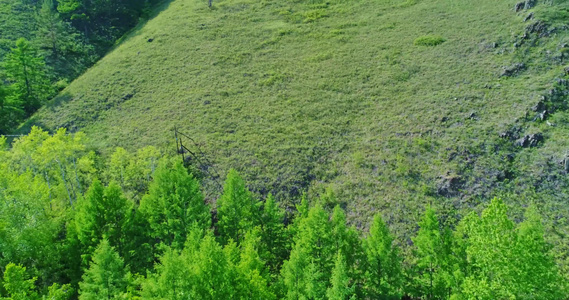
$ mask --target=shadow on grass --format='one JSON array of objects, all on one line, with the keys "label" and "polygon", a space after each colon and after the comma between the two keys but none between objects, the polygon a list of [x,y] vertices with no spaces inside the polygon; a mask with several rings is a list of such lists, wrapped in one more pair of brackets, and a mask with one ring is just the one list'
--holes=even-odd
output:
[{"label": "shadow on grass", "polygon": [[153,11],[149,17],[145,20],[141,20],[136,26],[127,32],[120,38],[115,42],[114,46],[110,48],[107,52],[107,54],[111,52],[118,47],[124,43],[130,40],[130,39],[139,35],[142,28],[151,20],[167,9],[173,0],[163,0],[154,7]]}]

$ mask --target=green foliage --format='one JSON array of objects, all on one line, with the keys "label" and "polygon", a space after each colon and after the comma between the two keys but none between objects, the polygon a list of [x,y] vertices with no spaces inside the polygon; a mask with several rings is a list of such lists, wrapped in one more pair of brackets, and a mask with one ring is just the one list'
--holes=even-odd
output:
[{"label": "green foliage", "polygon": [[80,284],[79,297],[80,300],[116,299],[121,299],[126,293],[129,282],[129,276],[125,269],[123,261],[118,254],[105,238],[103,239],[93,254],[93,258],[88,269],[83,276],[83,280]]},{"label": "green foliage", "polygon": [[324,295],[327,289],[336,255],[336,244],[332,232],[332,226],[329,221],[328,214],[323,210],[321,206],[317,205],[309,210],[307,216],[300,220],[299,228],[294,237],[294,245],[291,251],[290,258],[283,265],[281,273],[286,291],[286,299],[292,299],[316,297],[318,295]]},{"label": "green foliage", "polygon": [[164,163],[155,171],[153,182],[150,184],[148,194],[143,197],[140,203],[140,212],[147,221],[149,226],[149,230],[147,234],[154,239],[161,245],[170,246],[176,249],[181,249],[187,238],[189,231],[194,225],[203,230],[210,228],[211,219],[208,207],[205,203],[199,184],[193,175],[189,174],[180,162],[175,162],[172,167]]},{"label": "green foliage", "polygon": [[107,243],[116,248],[119,253],[124,253],[124,233],[128,231],[127,226],[129,225],[130,213],[132,209],[132,204],[122,194],[120,187],[115,183],[111,183],[107,188],[103,188],[102,184],[96,179],[87,192],[85,198],[81,200],[78,206],[78,211],[76,215],[75,224],[79,239],[83,248],[83,262],[85,267],[91,260],[91,256],[95,249],[99,244],[101,240],[105,239]]},{"label": "green foliage", "polygon": [[448,293],[448,289],[445,280],[446,275],[444,269],[445,261],[449,259],[445,250],[442,235],[438,218],[433,208],[429,206],[425,211],[423,217],[419,223],[419,230],[413,241],[416,251],[417,263],[416,265],[418,273],[415,278],[418,289],[420,294],[427,295],[429,299],[445,297]]},{"label": "green foliage", "polygon": [[34,290],[34,283],[37,279],[35,278],[28,279],[26,272],[26,268],[21,266],[10,263],[5,268],[3,278],[3,284],[6,291],[9,295],[8,299],[13,300],[20,300],[37,299],[38,296]]},{"label": "green foliage", "polygon": [[7,79],[10,83],[12,102],[22,103],[21,106],[28,116],[37,110],[53,93],[52,87],[47,77],[47,72],[43,58],[37,55],[37,51],[26,39],[22,38],[17,40],[11,53],[7,55],[4,65],[6,71]]},{"label": "green foliage", "polygon": [[285,229],[284,222],[284,212],[281,210],[270,193],[263,204],[260,220],[260,249],[259,254],[266,263],[272,274],[277,274],[282,264],[289,254],[291,239],[289,232]]},{"label": "green foliage", "polygon": [[259,207],[262,203],[256,201],[247,189],[243,180],[236,171],[232,169],[229,172],[226,179],[221,197],[217,201],[217,215],[218,221],[217,225],[219,232],[220,239],[225,245],[231,241],[240,242],[247,230],[256,226],[259,222]]},{"label": "green foliage", "polygon": [[369,233],[363,244],[366,256],[365,283],[364,289],[371,299],[380,297],[396,299],[401,297],[402,291],[402,280],[401,259],[399,256],[398,250],[394,244],[394,238],[390,233],[380,214],[375,214]]},{"label": "green foliage", "polygon": [[346,263],[341,251],[339,251],[337,257],[330,281],[330,286],[326,292],[326,296],[331,300],[338,300],[355,299],[354,288],[353,286],[350,286],[350,277],[348,276]]},{"label": "green foliage", "polygon": [[413,43],[414,45],[419,46],[436,46],[445,42],[447,40],[442,37],[443,36],[437,35],[425,35],[427,36],[422,36],[415,39]]},{"label": "green foliage", "polygon": [[69,284],[65,284],[60,286],[58,283],[54,283],[53,285],[48,288],[48,294],[41,299],[46,300],[66,300],[70,299],[73,295],[73,290]]},{"label": "green foliage", "polygon": [[[74,164],[72,159],[85,153],[79,133],[75,137],[57,133],[52,136],[35,128],[33,133],[14,142],[12,148],[6,148],[6,138],[0,138],[0,261],[4,266],[2,295],[8,299],[212,299],[396,299],[404,297],[435,299],[491,299],[526,298],[528,294],[540,299],[564,299],[568,296],[567,283],[553,255],[553,245],[546,240],[549,229],[533,205],[528,208],[522,222],[515,224],[507,214],[521,215],[496,198],[485,208],[480,216],[473,211],[451,228],[440,223],[453,224],[451,220],[439,218],[432,207],[428,206],[419,222],[413,245],[406,249],[378,214],[374,218],[367,236],[361,239],[355,228],[348,225],[346,212],[338,205],[330,212],[322,206],[330,195],[324,194],[311,208],[307,196],[302,197],[295,215],[286,216],[270,194],[263,202],[254,201],[243,180],[234,171],[230,172],[223,193],[222,216],[239,223],[233,228],[237,241],[229,235],[221,238],[215,236],[226,223],[210,224],[211,207],[205,204],[198,181],[179,163],[171,163],[165,158],[153,175],[144,154],[139,157],[144,167],[130,169],[136,159],[123,152],[97,164],[92,164],[100,158],[89,156],[88,173],[95,178],[128,174],[135,179],[150,174],[150,186],[139,207],[131,198],[137,194],[124,195],[119,184],[113,181],[106,187],[98,180],[84,181],[86,192],[76,191],[77,201],[69,203],[65,188],[57,192],[49,186],[55,177],[46,176],[46,161],[60,161],[63,170]],[[106,170],[109,164],[117,167],[111,172]],[[129,180],[123,177],[124,185],[129,187]],[[238,205],[250,207],[237,211]],[[77,174],[86,175],[81,167]],[[64,153],[71,158],[63,161]],[[243,211],[248,218],[240,218]],[[141,190],[146,190],[142,181]]]}]

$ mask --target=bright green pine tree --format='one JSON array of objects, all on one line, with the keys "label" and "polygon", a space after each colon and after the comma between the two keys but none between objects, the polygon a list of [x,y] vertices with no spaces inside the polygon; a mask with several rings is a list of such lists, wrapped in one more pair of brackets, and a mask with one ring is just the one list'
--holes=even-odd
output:
[{"label": "bright green pine tree", "polygon": [[514,223],[508,219],[506,206],[501,199],[494,198],[479,218],[468,218],[468,233],[467,260],[470,266],[462,284],[462,294],[464,298],[473,299],[506,299],[515,298],[516,294],[515,278],[519,276],[515,262],[518,258],[516,252],[516,235],[514,229]]},{"label": "bright green pine tree", "polygon": [[132,203],[123,196],[120,187],[114,182],[110,184],[107,188],[103,188],[102,184],[97,180],[95,180],[80,203],[75,222],[77,235],[83,249],[82,253],[84,267],[90,261],[91,255],[103,237],[107,237],[109,243],[121,253],[125,252],[124,241],[127,237],[123,236],[123,232],[128,231],[129,220],[132,208]]},{"label": "bright green pine tree", "polygon": [[129,275],[126,271],[123,261],[119,255],[109,243],[106,239],[103,239],[93,254],[93,258],[88,269],[82,277],[83,280],[79,283],[80,288],[79,293],[79,300],[123,299],[129,284]]},{"label": "bright green pine tree", "polygon": [[188,258],[177,250],[168,247],[160,258],[160,263],[156,265],[155,272],[148,275],[142,286],[142,299],[160,299],[181,300],[188,299],[188,295],[192,295],[191,292],[197,284],[195,276],[190,268],[187,260]]},{"label": "bright green pine tree", "polygon": [[173,247],[181,250],[188,235],[189,231],[193,224],[197,224],[199,228],[208,229],[211,225],[211,217],[208,206],[205,204],[203,195],[200,190],[200,185],[193,175],[189,174],[180,162],[176,162],[173,166],[169,167],[164,163],[155,171],[154,180],[150,185],[148,194],[143,197],[141,201],[139,210],[147,220],[149,225],[149,236],[158,240],[160,244]]},{"label": "bright green pine tree", "polygon": [[294,245],[291,252],[289,260],[284,262],[281,272],[283,282],[287,295],[287,299],[296,299],[304,297],[310,298],[315,295],[324,295],[330,281],[331,272],[333,267],[337,252],[335,246],[334,236],[332,232],[332,226],[329,220],[329,215],[321,206],[317,204],[308,211],[308,215],[301,220],[296,231],[294,238]]},{"label": "bright green pine tree", "polygon": [[16,47],[6,56],[4,64],[8,81],[11,85],[11,103],[22,103],[23,110],[29,115],[39,109],[46,100],[53,95],[53,91],[52,86],[48,78],[44,60],[26,39],[22,38],[16,41]]},{"label": "bright green pine tree", "polygon": [[266,263],[272,273],[277,274],[284,260],[288,257],[290,244],[290,237],[289,233],[284,226],[284,212],[279,208],[272,195],[270,193],[264,202],[261,214],[260,239],[261,248],[259,254]]},{"label": "bright green pine tree", "polygon": [[348,272],[349,276],[354,277],[356,276],[357,271],[355,267],[360,264],[360,262],[364,260],[364,254],[358,232],[354,227],[348,227],[345,212],[339,205],[336,205],[333,211],[331,218],[332,233],[334,244],[334,252],[342,252],[347,264]]},{"label": "bright green pine tree", "polygon": [[437,299],[443,297],[447,292],[445,285],[442,267],[444,259],[442,249],[443,249],[440,228],[438,219],[434,210],[429,206],[425,211],[424,215],[419,224],[420,228],[416,236],[413,240],[415,246],[417,261],[416,265],[418,273],[415,280],[420,293],[430,299]]},{"label": "bright green pine tree", "polygon": [[269,281],[264,262],[259,255],[258,249],[261,242],[256,229],[254,229],[246,234],[243,242],[241,246],[240,259],[237,269],[239,272],[242,279],[241,295],[246,299],[273,299],[277,298],[269,288]]},{"label": "bright green pine tree", "polygon": [[330,281],[330,286],[326,292],[326,296],[327,296],[329,300],[342,300],[355,299],[355,290],[354,286],[351,286],[351,279],[348,274],[348,271],[344,256],[343,256],[341,251],[339,251],[337,257]]},{"label": "bright green pine tree", "polygon": [[363,243],[367,260],[365,271],[365,287],[366,293],[369,297],[377,299],[379,298],[386,299],[392,298],[397,299],[401,297],[402,278],[401,261],[398,251],[393,242],[394,239],[379,213],[374,216],[372,224],[370,228],[369,234]]},{"label": "bright green pine tree", "polygon": [[236,268],[234,264],[235,256],[239,254],[227,247],[236,247],[234,243],[228,244],[224,250],[211,234],[207,234],[202,240],[200,244],[199,251],[190,256],[190,268],[195,271],[195,275],[196,281],[192,295],[197,299],[233,299],[237,298],[236,284],[238,276]]},{"label": "bright green pine tree", "polygon": [[259,208],[261,203],[256,201],[247,189],[243,180],[235,170],[231,169],[228,174],[225,182],[222,195],[217,201],[217,213],[218,221],[217,226],[221,242],[225,244],[232,240],[237,242],[241,241],[245,233],[260,223],[259,218]]},{"label": "bright green pine tree", "polygon": [[525,220],[517,226],[517,235],[515,257],[512,261],[517,263],[516,267],[517,271],[515,277],[517,289],[516,296],[521,299],[527,295],[531,295],[537,299],[561,299],[567,297],[567,284],[561,276],[551,253],[551,246],[544,240],[544,229],[541,220],[542,219],[536,207],[532,205],[525,211]]},{"label": "bright green pine tree", "polygon": [[37,278],[28,279],[28,275],[26,273],[26,268],[22,266],[9,263],[6,267],[4,272],[3,279],[3,284],[4,288],[9,295],[8,300],[29,300],[38,299],[38,295],[34,290],[35,286],[34,283]]}]

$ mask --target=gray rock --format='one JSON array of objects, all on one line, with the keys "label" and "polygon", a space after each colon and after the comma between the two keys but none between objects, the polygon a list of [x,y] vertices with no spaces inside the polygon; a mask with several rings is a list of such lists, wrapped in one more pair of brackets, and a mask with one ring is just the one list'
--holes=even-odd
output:
[{"label": "gray rock", "polygon": [[516,75],[526,69],[526,67],[524,63],[517,63],[507,67],[503,67],[503,70],[501,74],[502,77],[510,77]]},{"label": "gray rock", "polygon": [[528,148],[535,147],[541,142],[543,142],[544,138],[542,134],[538,133],[534,134],[526,135],[515,142],[515,145],[525,148]]},{"label": "gray rock", "polygon": [[534,14],[532,11],[529,15],[524,18],[524,22],[526,22],[532,19],[533,19],[534,15]]},{"label": "gray rock", "polygon": [[540,96],[540,100],[530,109],[535,112],[542,111],[546,108],[546,101],[547,99],[544,95]]}]

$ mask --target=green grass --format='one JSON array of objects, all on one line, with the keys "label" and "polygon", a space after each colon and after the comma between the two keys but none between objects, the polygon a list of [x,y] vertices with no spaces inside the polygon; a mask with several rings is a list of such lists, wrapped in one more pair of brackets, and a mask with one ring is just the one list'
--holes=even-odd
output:
[{"label": "green grass", "polygon": [[[556,163],[567,152],[569,120],[565,113],[551,117],[558,126],[550,127],[543,122],[526,122],[523,117],[561,72],[566,61],[554,62],[550,59],[569,36],[561,29],[556,35],[516,49],[512,45],[527,25],[523,20],[528,12],[514,13],[512,9],[517,0],[417,0],[292,1],[219,0],[208,10],[207,1],[175,0],[164,6],[161,13],[123,39],[121,44],[62,92],[60,96],[34,116],[21,131],[36,123],[50,130],[62,126],[87,132],[93,146],[106,153],[118,145],[132,150],[149,144],[167,147],[174,153],[173,128],[177,127],[195,139],[223,175],[232,167],[242,172],[253,190],[261,194],[271,191],[288,205],[304,191],[314,196],[331,189],[345,205],[354,224],[365,227],[375,211],[381,210],[395,232],[401,236],[410,232],[424,206],[430,202],[447,214],[449,222],[493,196],[526,193],[527,197],[511,196],[510,204],[522,206],[534,195],[558,209],[565,199],[565,179],[558,175],[549,190],[540,188],[539,183],[548,174],[562,174]],[[547,141],[540,148],[518,149],[497,136],[516,123],[526,131],[544,131]],[[459,176],[463,184],[447,198],[436,191],[448,176]],[[523,61],[529,68],[515,77],[499,77],[502,67]],[[552,18],[561,23],[555,5],[541,4],[536,8],[536,18]],[[416,47],[416,37],[431,37],[436,33],[447,40],[436,47]],[[507,171],[514,175],[505,180],[498,175]],[[504,156],[515,153],[514,161],[508,163]]]},{"label": "green grass", "polygon": [[438,35],[427,35],[425,36],[421,36],[414,40],[414,45],[419,46],[436,46],[445,42],[445,40],[442,36]]}]

